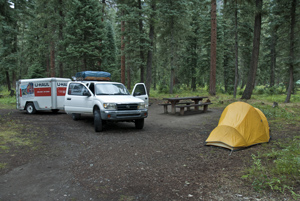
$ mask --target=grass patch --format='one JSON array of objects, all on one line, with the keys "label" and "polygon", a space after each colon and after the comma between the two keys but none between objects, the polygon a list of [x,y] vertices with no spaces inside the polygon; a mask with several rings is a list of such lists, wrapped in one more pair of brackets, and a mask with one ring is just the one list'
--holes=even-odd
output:
[{"label": "grass patch", "polygon": [[23,124],[14,119],[9,118],[10,114],[8,114],[1,118],[0,121],[1,126],[0,129],[0,170],[5,170],[3,169],[9,168],[9,163],[6,163],[12,155],[17,156],[17,155],[39,150],[41,146],[40,146],[42,141],[41,137],[38,133],[47,133],[39,128],[32,129],[32,126],[27,124]]},{"label": "grass patch", "polygon": [[0,101],[0,109],[12,109],[16,108],[16,98],[15,96],[11,97],[9,92],[7,90],[3,90],[1,91],[0,92],[0,96],[1,94]]},{"label": "grass patch", "polygon": [[283,193],[290,192],[294,199],[299,199],[300,195],[294,192],[294,187],[298,185],[298,182],[300,178],[300,137],[294,137],[293,139],[282,142],[278,141],[273,144],[273,146],[268,148],[270,150],[266,150],[263,152],[258,152],[257,155],[252,155],[253,163],[251,167],[245,170],[245,174],[241,177],[251,182],[253,187],[256,191],[260,191],[269,189]]},{"label": "grass patch", "polygon": [[10,149],[12,149],[18,147],[26,147],[35,148],[35,144],[39,142],[40,142],[40,140],[37,134],[37,131],[33,131],[33,129],[30,129],[27,124],[26,126],[22,124],[21,124],[14,120],[9,121],[1,119],[3,120],[0,121],[2,126],[0,128],[0,153],[6,153],[10,151]]},{"label": "grass patch", "polygon": [[3,169],[5,169],[7,167],[7,163],[0,163],[0,170]]}]

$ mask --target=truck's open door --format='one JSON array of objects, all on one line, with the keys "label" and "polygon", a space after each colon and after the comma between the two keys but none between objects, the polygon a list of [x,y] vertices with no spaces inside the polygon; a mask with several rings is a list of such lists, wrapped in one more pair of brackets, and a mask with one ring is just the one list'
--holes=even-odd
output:
[{"label": "truck's open door", "polygon": [[132,95],[136,97],[137,98],[142,99],[145,103],[146,108],[148,108],[149,104],[149,98],[148,96],[146,87],[144,83],[139,83],[135,84],[135,85],[133,89],[132,94]]}]

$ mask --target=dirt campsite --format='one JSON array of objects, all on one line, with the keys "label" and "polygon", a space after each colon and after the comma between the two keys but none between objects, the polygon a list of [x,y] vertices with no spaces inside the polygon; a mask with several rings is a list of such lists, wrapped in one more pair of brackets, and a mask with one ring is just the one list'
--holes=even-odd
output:
[{"label": "dirt campsite", "polygon": [[[132,123],[110,123],[106,125],[102,133],[94,133],[93,117],[84,116],[76,122],[68,115],[63,112],[54,113],[48,112],[41,112],[31,115],[15,109],[0,109],[1,124],[12,129],[26,143],[19,146],[13,146],[15,142],[11,142],[11,146],[5,151],[1,153],[1,163],[8,164],[0,171],[0,200],[32,200],[164,200],[286,200],[290,198],[272,191],[268,193],[259,193],[252,188],[250,183],[243,180],[243,170],[251,165],[251,155],[263,150],[265,146],[259,145],[239,151],[232,152],[227,149],[211,146],[205,146],[205,141],[217,124],[224,107],[215,107],[211,105],[206,113],[189,113],[182,116],[178,114],[164,114],[162,107],[157,104],[163,100],[152,100],[149,109],[149,115],[142,130],[135,129]],[[276,138],[280,138],[275,129],[272,134]]]}]

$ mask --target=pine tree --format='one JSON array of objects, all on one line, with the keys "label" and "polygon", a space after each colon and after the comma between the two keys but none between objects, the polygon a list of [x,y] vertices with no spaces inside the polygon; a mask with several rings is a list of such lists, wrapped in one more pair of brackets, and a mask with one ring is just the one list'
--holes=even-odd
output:
[{"label": "pine tree", "polygon": [[262,6],[263,0],[256,0],[256,7],[257,9],[255,17],[254,31],[253,44],[252,54],[250,66],[249,74],[247,83],[246,88],[243,94],[242,99],[250,99],[254,88],[255,81],[257,68],[258,64],[259,50],[260,45],[261,25],[261,18]]},{"label": "pine tree", "polygon": [[70,9],[66,16],[65,40],[64,41],[66,48],[66,52],[64,56],[64,61],[72,63],[74,66],[76,71],[85,70],[101,70],[102,66],[101,65],[103,58],[102,44],[106,39],[106,33],[102,19],[102,6],[99,1],[95,0],[76,0],[70,2],[69,9]]},{"label": "pine tree", "polygon": [[172,94],[174,86],[176,79],[176,71],[178,67],[180,56],[179,52],[184,44],[183,42],[187,36],[189,23],[187,23],[187,0],[181,1],[177,1],[166,0],[158,3],[159,13],[159,20],[160,18],[159,26],[160,32],[159,42],[161,47],[160,51],[162,52],[162,59],[166,62],[165,67],[168,67],[170,70],[169,89],[169,93]]},{"label": "pine tree", "polygon": [[10,71],[15,69],[16,63],[16,53],[15,46],[17,41],[16,40],[16,31],[15,27],[16,21],[16,14],[14,9],[10,7],[10,4],[6,1],[1,0],[3,1],[0,1],[0,26],[1,24],[0,33],[0,65],[2,73],[6,75],[6,82],[9,91],[11,90]]},{"label": "pine tree", "polygon": [[289,85],[286,98],[285,103],[289,103],[290,101],[291,95],[294,89],[294,71],[295,53],[295,34],[296,16],[296,0],[292,0],[290,8],[290,30],[289,41],[290,45],[289,52],[290,59],[289,66]]}]

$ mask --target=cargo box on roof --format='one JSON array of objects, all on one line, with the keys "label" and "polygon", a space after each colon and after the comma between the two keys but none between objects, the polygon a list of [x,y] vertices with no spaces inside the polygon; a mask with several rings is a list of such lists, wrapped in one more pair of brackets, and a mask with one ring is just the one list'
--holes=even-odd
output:
[{"label": "cargo box on roof", "polygon": [[111,79],[111,74],[107,72],[101,71],[83,71],[81,72],[77,72],[75,76],[76,80],[80,80],[93,81],[91,80],[98,81],[110,81]]}]

